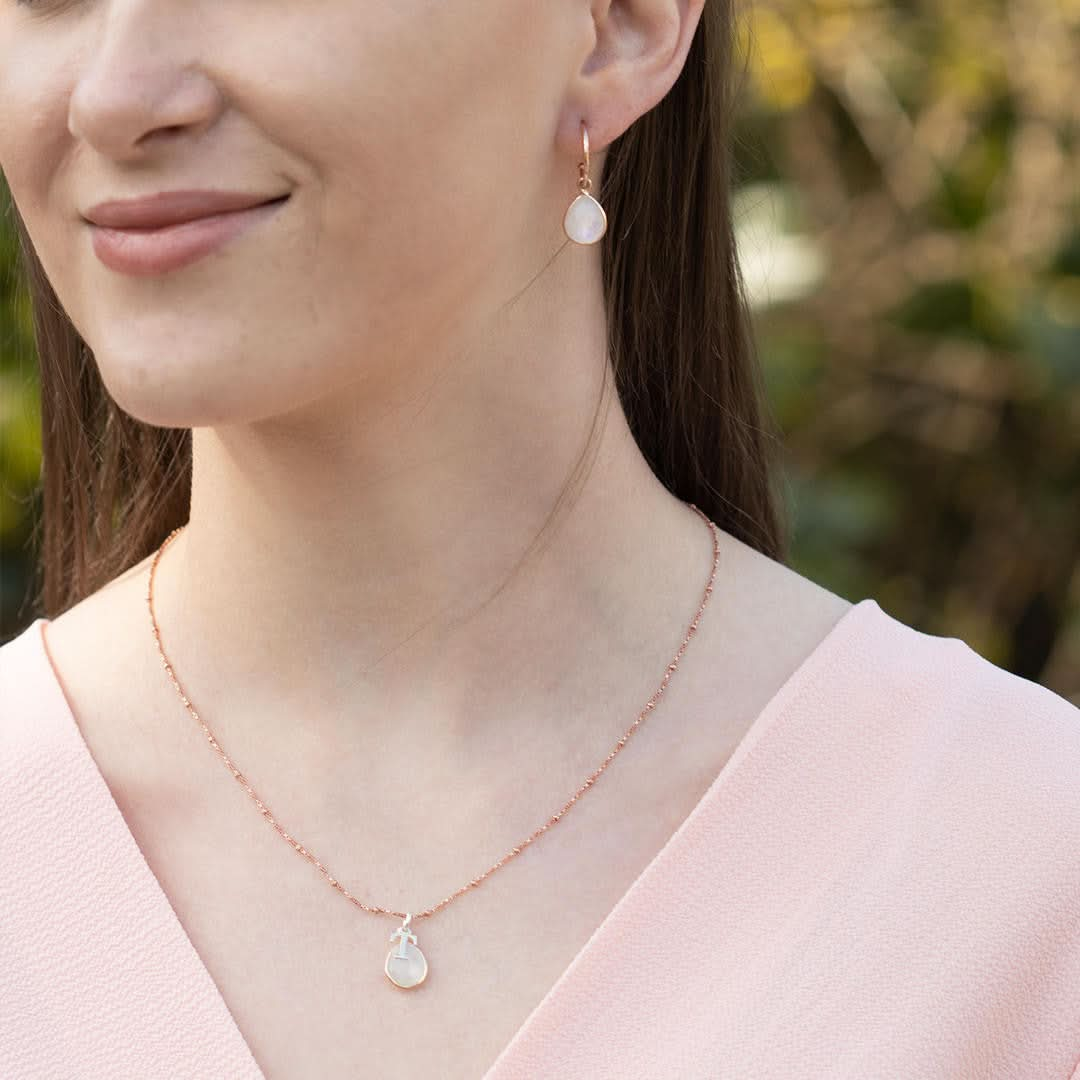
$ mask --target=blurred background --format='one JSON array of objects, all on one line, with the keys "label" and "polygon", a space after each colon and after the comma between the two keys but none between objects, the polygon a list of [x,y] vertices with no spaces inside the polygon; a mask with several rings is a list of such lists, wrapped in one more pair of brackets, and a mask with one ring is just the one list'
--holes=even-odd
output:
[{"label": "blurred background", "polygon": [[[739,248],[753,304],[772,411],[785,435],[784,490],[794,527],[793,568],[853,602],[872,596],[889,614],[927,633],[961,638],[992,662],[1080,702],[1080,0],[757,0],[742,7],[740,46],[745,69],[736,150],[740,178],[736,211]],[[34,620],[32,526],[39,509],[40,427],[35,362],[26,297],[17,286],[8,192],[0,179],[0,643]]]}]

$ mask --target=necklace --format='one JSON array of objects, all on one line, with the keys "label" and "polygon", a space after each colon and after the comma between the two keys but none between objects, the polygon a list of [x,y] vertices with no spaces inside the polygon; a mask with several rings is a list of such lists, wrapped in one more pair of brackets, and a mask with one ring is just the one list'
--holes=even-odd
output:
[{"label": "necklace", "polygon": [[427,960],[417,943],[417,936],[411,927],[412,921],[432,916],[463,893],[477,886],[496,870],[515,857],[562,817],[584,792],[591,787],[659,700],[695,632],[713,589],[719,558],[719,529],[695,504],[687,504],[710,526],[714,546],[712,571],[699,608],[674,658],[667,668],[659,687],[605,759],[561,809],[527,838],[509,851],[486,871],[431,907],[417,913],[403,912],[366,904],[350,893],[326,868],[321,861],[282,827],[239,769],[221,747],[216,738],[194,708],[180,684],[164,651],[153,605],[153,585],[156,568],[164,550],[186,526],[175,528],[161,544],[150,565],[147,598],[153,634],[160,658],[185,707],[202,728],[211,746],[254,802],[262,815],[295,851],[315,866],[331,886],[357,907],[372,914],[389,915],[402,920],[389,938],[392,947],[385,957],[384,972],[395,986],[408,990],[420,985],[429,973]]}]

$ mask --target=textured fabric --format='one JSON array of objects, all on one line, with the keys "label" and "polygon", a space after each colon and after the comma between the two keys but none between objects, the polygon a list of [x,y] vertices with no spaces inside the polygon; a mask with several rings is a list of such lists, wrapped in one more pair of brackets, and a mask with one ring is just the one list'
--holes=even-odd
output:
[{"label": "textured fabric", "polygon": [[[852,607],[766,706],[695,808],[607,916],[487,1072],[485,1080],[575,1080],[685,1078],[888,1080],[1080,1080],[1080,711],[1056,694],[994,666],[960,640],[921,634],[866,599]],[[219,992],[132,837],[79,731],[45,652],[41,618],[0,650],[0,1072],[1,1080],[262,1080],[262,1075]]]}]

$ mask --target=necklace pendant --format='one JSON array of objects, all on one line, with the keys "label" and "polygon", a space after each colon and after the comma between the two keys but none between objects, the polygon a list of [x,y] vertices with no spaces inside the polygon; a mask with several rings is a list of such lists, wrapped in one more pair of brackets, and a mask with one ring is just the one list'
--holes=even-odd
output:
[{"label": "necklace pendant", "polygon": [[390,936],[390,942],[397,945],[386,954],[385,971],[388,978],[398,987],[409,989],[417,986],[423,982],[427,975],[428,969],[426,958],[416,944],[417,940],[416,935],[408,929],[412,913],[408,913],[403,922]]}]

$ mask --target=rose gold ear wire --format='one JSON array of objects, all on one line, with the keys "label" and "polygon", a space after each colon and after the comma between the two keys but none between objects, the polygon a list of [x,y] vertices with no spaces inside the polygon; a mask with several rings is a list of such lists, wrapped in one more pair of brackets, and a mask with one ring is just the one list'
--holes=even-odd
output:
[{"label": "rose gold ear wire", "polygon": [[591,188],[589,142],[587,129],[583,119],[581,125],[584,161],[579,163],[579,189],[583,192],[588,192]]},{"label": "rose gold ear wire", "polygon": [[590,194],[591,188],[589,142],[587,129],[583,118],[581,124],[584,160],[579,163],[578,194],[566,211],[563,222],[564,230],[569,239],[581,245],[593,244],[600,240],[606,232],[607,224],[607,217],[602,205]]}]

